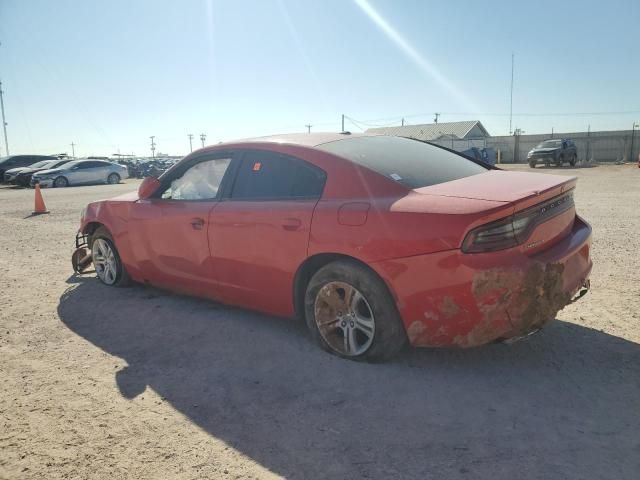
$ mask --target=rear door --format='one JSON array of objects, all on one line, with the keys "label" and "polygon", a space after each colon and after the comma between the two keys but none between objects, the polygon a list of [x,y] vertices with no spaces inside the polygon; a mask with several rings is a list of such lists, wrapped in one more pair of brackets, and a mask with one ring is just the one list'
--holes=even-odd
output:
[{"label": "rear door", "polygon": [[280,315],[290,315],[292,311],[292,286],[294,274],[307,255],[310,228],[313,211],[321,195],[326,176],[325,172],[302,160],[267,151],[244,151],[235,180],[221,203],[209,215],[209,240],[213,267],[218,276],[226,302],[246,306]]}]

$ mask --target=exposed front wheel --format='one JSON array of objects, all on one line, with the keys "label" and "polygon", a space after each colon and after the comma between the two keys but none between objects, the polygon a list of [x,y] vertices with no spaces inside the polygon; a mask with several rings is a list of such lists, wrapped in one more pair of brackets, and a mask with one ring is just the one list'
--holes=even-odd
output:
[{"label": "exposed front wheel", "polygon": [[57,188],[62,188],[67,187],[69,183],[67,178],[63,177],[59,177],[54,180],[53,186]]},{"label": "exposed front wheel", "polygon": [[120,181],[120,176],[116,173],[112,173],[108,176],[107,180],[108,184],[118,184]]},{"label": "exposed front wheel", "polygon": [[124,286],[129,283],[129,277],[120,258],[112,238],[106,227],[99,227],[92,236],[92,247],[91,245],[92,259],[96,273],[100,281],[109,286]]},{"label": "exposed front wheel", "polygon": [[380,360],[391,356],[399,351],[406,343],[406,334],[394,302],[385,285],[377,275],[362,265],[351,261],[335,261],[323,267],[312,278],[305,293],[305,316],[307,325],[315,339],[323,349],[342,357],[360,360]]}]

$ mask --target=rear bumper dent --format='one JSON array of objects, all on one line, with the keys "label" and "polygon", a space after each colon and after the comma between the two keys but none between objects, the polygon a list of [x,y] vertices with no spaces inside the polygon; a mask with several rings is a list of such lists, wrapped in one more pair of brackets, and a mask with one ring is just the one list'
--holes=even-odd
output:
[{"label": "rear bumper dent", "polygon": [[577,216],[572,229],[566,237],[545,251],[529,256],[516,252],[493,253],[466,255],[458,251],[443,252],[411,258],[380,262],[374,266],[392,288],[410,341],[415,346],[448,346],[471,347],[493,342],[520,338],[538,330],[554,318],[561,309],[584,295],[589,286],[588,280],[592,266],[590,257],[591,227]]}]

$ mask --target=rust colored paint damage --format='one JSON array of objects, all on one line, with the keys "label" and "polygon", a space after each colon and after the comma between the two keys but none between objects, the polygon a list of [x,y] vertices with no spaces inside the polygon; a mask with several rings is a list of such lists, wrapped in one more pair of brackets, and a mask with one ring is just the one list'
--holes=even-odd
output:
[{"label": "rust colored paint damage", "polygon": [[418,320],[411,323],[407,330],[407,335],[409,340],[412,344],[416,342],[422,335],[426,329],[426,327],[423,322]]},{"label": "rust colored paint damage", "polygon": [[440,310],[447,319],[451,318],[455,316],[460,312],[460,308],[450,296],[445,296],[442,301],[440,308]]},{"label": "rust colored paint damage", "polygon": [[553,319],[559,310],[570,302],[570,294],[562,290],[564,265],[535,263],[532,267],[525,271],[496,269],[480,273],[473,279],[472,290],[481,318],[467,333],[454,337],[453,341],[457,346],[468,347],[480,345],[499,339],[524,335],[543,326],[547,322]]}]

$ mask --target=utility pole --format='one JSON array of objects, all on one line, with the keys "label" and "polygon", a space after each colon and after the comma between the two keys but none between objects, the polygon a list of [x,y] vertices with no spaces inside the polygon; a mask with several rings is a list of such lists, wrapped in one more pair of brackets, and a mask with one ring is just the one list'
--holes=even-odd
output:
[{"label": "utility pole", "polygon": [[4,134],[4,138],[6,154],[7,156],[10,154],[8,145],[7,130],[7,125],[8,125],[5,119],[5,114],[3,98],[2,82],[0,80],[0,107],[2,115],[2,121]]},{"label": "utility pole", "polygon": [[194,151],[193,150],[192,144],[192,140],[194,135],[192,134],[188,134],[189,141],[190,147],[190,152]]},{"label": "utility pole", "polygon": [[404,126],[405,122],[405,120],[403,117],[401,120],[401,126]]},{"label": "utility pole", "polygon": [[69,145],[72,147],[72,158],[75,158],[75,148],[73,148],[77,145],[73,142]]},{"label": "utility pole", "polygon": [[551,134],[551,139],[555,138],[554,137],[554,127],[552,127]]},{"label": "utility pole", "polygon": [[304,126],[308,129],[308,133],[310,134],[311,133],[311,129],[312,125],[311,124],[308,124]]},{"label": "utility pole", "polygon": [[344,132],[345,130],[345,116],[346,115],[342,114],[342,126],[341,131]]},{"label": "utility pole", "polygon": [[204,148],[205,145],[206,135],[203,133],[200,134],[200,139],[202,144],[202,148]]},{"label": "utility pole", "polygon": [[441,114],[439,113],[435,113],[434,123],[436,124],[438,123],[438,119]]},{"label": "utility pole", "polygon": [[152,158],[155,158],[156,143],[154,142],[155,136],[150,136],[151,142],[151,146]]},{"label": "utility pole", "polygon": [[634,137],[636,127],[639,127],[640,125],[636,124],[636,123],[634,120],[632,127],[632,132],[630,150],[630,156],[629,161],[633,162]]},{"label": "utility pole", "polygon": [[512,124],[513,98],[514,76],[514,54],[512,51],[511,74],[511,78],[510,99],[510,105],[509,126],[509,134],[513,133],[512,132]]}]

